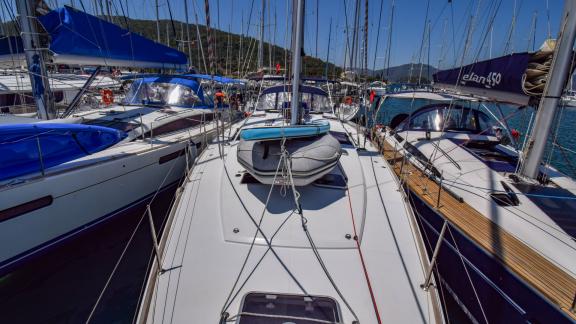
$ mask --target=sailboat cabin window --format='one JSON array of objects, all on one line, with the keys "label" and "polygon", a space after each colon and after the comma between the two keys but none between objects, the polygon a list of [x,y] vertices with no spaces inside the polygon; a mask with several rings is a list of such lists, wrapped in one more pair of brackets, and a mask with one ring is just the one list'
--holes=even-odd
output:
[{"label": "sailboat cabin window", "polygon": [[136,80],[132,85],[125,98],[124,104],[141,105],[165,106],[168,105],[186,107],[192,107],[200,105],[201,101],[193,89],[185,85],[165,82],[152,82],[141,80]]},{"label": "sailboat cabin window", "polygon": [[325,323],[341,323],[341,317],[338,305],[336,301],[330,297],[297,295],[266,293],[254,293],[245,294],[238,319],[237,324],[258,324],[265,323],[269,324],[294,323],[304,324]]},{"label": "sailboat cabin window", "polygon": [[493,135],[493,125],[492,121],[485,113],[475,109],[463,107],[458,105],[440,104],[436,104],[424,107],[413,113],[411,117],[405,119],[397,128],[398,131],[414,130],[427,131],[435,131],[458,132],[476,134],[489,135]]}]

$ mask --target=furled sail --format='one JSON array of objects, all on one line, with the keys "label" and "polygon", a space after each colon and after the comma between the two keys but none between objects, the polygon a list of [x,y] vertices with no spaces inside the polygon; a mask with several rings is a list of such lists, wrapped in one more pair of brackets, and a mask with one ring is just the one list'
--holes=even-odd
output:
[{"label": "furled sail", "polygon": [[184,53],[158,43],[124,29],[116,25],[70,7],[65,7],[54,10],[38,19],[51,36],[50,49],[53,53],[53,59],[55,63],[84,65],[117,66],[148,68],[165,68],[182,69],[186,67],[187,59]]},{"label": "furled sail", "polygon": [[503,102],[524,106],[536,102],[530,99],[538,99],[543,91],[554,51],[554,40],[549,40],[535,53],[517,53],[479,62],[456,68],[440,71],[433,75],[435,88],[447,89],[470,95],[486,98],[488,100]]}]

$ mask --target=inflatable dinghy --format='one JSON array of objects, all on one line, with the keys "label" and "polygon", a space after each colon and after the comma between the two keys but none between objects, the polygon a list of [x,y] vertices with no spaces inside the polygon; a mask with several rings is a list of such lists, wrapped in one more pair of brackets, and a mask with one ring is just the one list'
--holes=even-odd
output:
[{"label": "inflatable dinghy", "polygon": [[[289,154],[289,158],[293,179],[294,185],[299,186],[304,186],[309,184],[320,178],[330,172],[338,163],[341,153],[341,147],[339,142],[331,135],[327,133],[322,135],[303,137],[287,138],[284,145]],[[286,180],[282,178],[282,170],[286,168],[283,161],[281,162],[281,148],[282,139],[252,140],[245,140],[241,138],[238,148],[237,154],[239,163],[256,179],[261,183],[266,184],[273,184],[277,168],[280,162],[281,164],[279,173],[276,177],[276,184],[282,183]]]}]

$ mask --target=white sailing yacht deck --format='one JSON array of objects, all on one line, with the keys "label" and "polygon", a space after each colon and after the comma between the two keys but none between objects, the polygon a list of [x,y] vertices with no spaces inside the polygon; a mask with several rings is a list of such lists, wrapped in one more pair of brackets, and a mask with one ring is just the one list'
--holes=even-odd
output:
[{"label": "white sailing yacht deck", "polygon": [[[248,314],[241,304],[249,292],[264,292],[268,294],[326,296],[336,301],[341,315],[336,315],[333,323],[351,323],[358,319],[360,323],[395,322],[424,323],[442,321],[434,289],[425,291],[419,287],[424,282],[426,263],[425,251],[421,250],[420,238],[402,193],[398,191],[392,171],[368,141],[364,151],[348,141],[358,139],[363,143],[364,137],[356,134],[354,127],[330,119],[331,131],[343,135],[347,144],[342,141],[342,154],[339,165],[331,172],[335,179],[347,180],[347,185],[326,187],[317,183],[297,188],[306,225],[330,276],[335,284],[331,283],[316,257],[303,229],[301,216],[297,212],[291,187],[275,186],[266,205],[270,186],[251,181],[237,160],[236,152],[238,141],[234,140],[223,144],[224,158],[220,158],[218,144],[212,143],[200,157],[189,177],[168,230],[160,244],[163,248],[162,272],[151,275],[140,313],[140,322],[169,323],[214,323],[219,321],[223,312],[229,313],[228,322],[251,323],[259,317]],[[271,124],[270,113],[265,116],[249,118],[245,125]],[[260,221],[260,228],[271,243],[272,252],[261,234],[255,236]],[[287,322],[312,323],[296,316]],[[288,318],[279,316],[276,321],[284,323]],[[353,238],[358,235],[360,249]],[[246,258],[246,266],[240,271]],[[342,293],[339,297],[335,287]]]}]

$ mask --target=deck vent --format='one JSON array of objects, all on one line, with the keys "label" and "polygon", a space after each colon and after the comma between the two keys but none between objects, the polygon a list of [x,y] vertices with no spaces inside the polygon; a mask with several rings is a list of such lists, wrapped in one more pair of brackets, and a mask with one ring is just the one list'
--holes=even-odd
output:
[{"label": "deck vent", "polygon": [[338,305],[336,301],[329,297],[280,294],[268,293],[257,293],[253,292],[245,295],[240,311],[238,324],[275,323],[288,323],[292,322],[301,323],[341,323],[341,317]]}]

